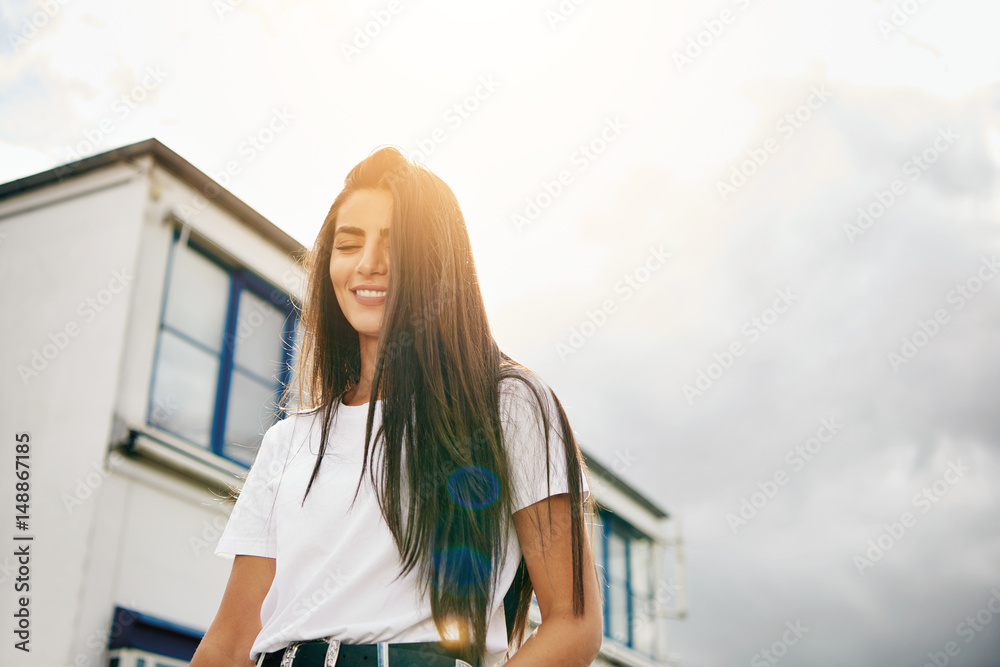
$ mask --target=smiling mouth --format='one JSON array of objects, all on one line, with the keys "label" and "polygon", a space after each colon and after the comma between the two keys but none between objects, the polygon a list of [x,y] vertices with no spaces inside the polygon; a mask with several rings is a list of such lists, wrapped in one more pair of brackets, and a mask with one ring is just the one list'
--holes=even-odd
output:
[{"label": "smiling mouth", "polygon": [[387,295],[387,291],[382,291],[362,289],[357,289],[359,290],[355,290],[355,294],[359,296],[371,298],[375,298],[384,297]]}]

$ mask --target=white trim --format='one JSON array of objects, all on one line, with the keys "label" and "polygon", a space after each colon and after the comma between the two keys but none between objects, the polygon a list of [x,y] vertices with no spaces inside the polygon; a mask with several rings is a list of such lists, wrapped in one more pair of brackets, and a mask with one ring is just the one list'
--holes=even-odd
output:
[{"label": "white trim", "polygon": [[147,667],[152,667],[155,665],[162,665],[166,667],[186,667],[190,664],[189,662],[134,648],[119,648],[108,651],[108,660],[115,658],[119,658],[119,667],[135,667],[139,659],[143,659]]},{"label": "white trim", "polygon": [[241,488],[248,469],[236,463],[186,441],[170,433],[149,425],[140,427],[130,426],[136,433],[133,443],[137,453],[185,475],[214,485],[220,488]]},{"label": "white trim", "polygon": [[65,180],[47,184],[39,188],[10,195],[0,202],[0,221],[36,210],[82,197],[107,189],[129,184],[138,178],[146,178],[151,167],[149,158],[145,157],[130,163],[118,163],[105,169],[83,174],[75,174],[68,170]]}]

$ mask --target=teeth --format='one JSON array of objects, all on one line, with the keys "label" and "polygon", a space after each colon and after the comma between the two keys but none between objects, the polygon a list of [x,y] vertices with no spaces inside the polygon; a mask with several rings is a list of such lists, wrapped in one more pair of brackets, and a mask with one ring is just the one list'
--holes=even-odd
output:
[{"label": "teeth", "polygon": [[387,295],[387,291],[361,290],[357,290],[356,292],[359,296],[368,297],[383,297]]}]

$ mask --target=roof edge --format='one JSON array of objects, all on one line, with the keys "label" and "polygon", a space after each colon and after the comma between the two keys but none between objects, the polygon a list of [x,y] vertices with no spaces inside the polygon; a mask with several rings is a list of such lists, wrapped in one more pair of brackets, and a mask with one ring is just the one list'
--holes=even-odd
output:
[{"label": "roof edge", "polygon": [[[145,140],[113,149],[5,183],[0,184],[0,200],[2,200],[71,178],[113,164],[132,161],[146,155],[151,155],[158,164],[200,192],[206,198],[241,220],[254,230],[289,254],[304,250],[305,246],[180,155],[154,137]],[[206,194],[215,191],[214,195]]]},{"label": "roof edge", "polygon": [[587,456],[584,452],[584,457],[587,468],[593,471],[632,500],[651,513],[658,519],[670,519],[669,513],[660,507],[636,489],[628,484],[615,473],[599,462],[596,458]]}]

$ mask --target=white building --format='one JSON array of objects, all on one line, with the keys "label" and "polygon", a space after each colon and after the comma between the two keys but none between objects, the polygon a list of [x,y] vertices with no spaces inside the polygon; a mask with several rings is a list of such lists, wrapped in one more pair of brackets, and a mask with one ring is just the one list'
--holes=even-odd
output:
[{"label": "white building", "polygon": [[[300,300],[299,243],[161,143],[152,138],[0,186],[0,273],[5,317],[0,321],[3,367],[0,419],[10,446],[8,464],[22,485],[5,496],[15,501],[6,556],[0,557],[3,616],[27,633],[2,642],[0,664],[16,667],[144,667],[185,665],[217,611],[231,564],[212,553],[232,505],[222,498],[241,480],[274,413],[274,400],[294,365],[295,306]],[[667,663],[666,619],[685,615],[678,542],[666,532],[673,524],[663,512],[594,460],[587,459],[605,531],[595,539],[595,554],[607,573],[606,638],[598,664],[655,665]],[[27,636],[30,653],[14,648]]]}]

